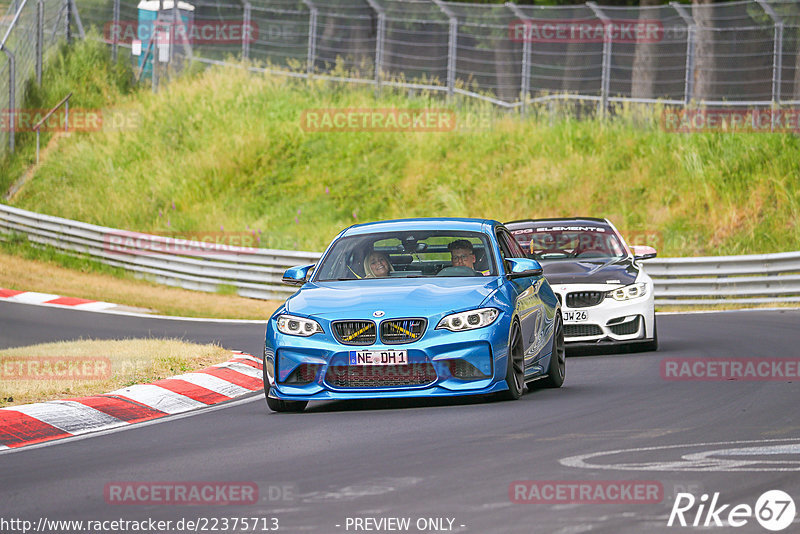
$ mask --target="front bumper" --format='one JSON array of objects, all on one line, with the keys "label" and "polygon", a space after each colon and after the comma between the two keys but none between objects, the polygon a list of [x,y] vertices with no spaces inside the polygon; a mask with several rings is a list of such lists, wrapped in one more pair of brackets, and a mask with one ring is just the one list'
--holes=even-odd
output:
[{"label": "front bumper", "polygon": [[622,301],[607,298],[595,306],[583,307],[570,307],[567,303],[566,295],[571,292],[578,291],[598,290],[597,286],[592,288],[567,286],[567,289],[559,288],[556,292],[562,302],[562,313],[564,321],[565,342],[572,345],[605,344],[625,344],[652,340],[654,329],[654,301],[652,293],[643,297]]},{"label": "front bumper", "polygon": [[[269,397],[285,400],[311,401],[316,400],[426,397],[480,395],[508,389],[505,380],[508,324],[499,320],[495,325],[478,330],[454,333],[442,330],[428,330],[420,340],[408,344],[362,346],[342,345],[328,336],[320,334],[305,338],[284,335],[269,329],[265,351],[265,366],[270,384]],[[409,366],[348,366],[350,352],[359,350],[406,350]],[[349,369],[359,370],[359,379],[351,382],[336,379]],[[410,374],[412,383],[402,383],[409,380],[408,367],[425,368],[426,374]],[[301,383],[297,383],[297,376],[302,376]],[[415,380],[419,376],[425,376],[423,380]]]}]

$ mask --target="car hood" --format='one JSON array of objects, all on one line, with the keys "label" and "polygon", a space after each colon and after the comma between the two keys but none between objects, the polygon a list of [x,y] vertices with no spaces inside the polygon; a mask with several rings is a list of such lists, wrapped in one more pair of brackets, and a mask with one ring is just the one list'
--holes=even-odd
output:
[{"label": "car hood", "polygon": [[623,260],[613,260],[605,262],[597,261],[563,261],[542,262],[544,275],[550,284],[568,284],[572,283],[626,285],[634,283],[639,271],[628,258]]},{"label": "car hood", "polygon": [[289,313],[318,316],[330,319],[361,317],[373,317],[373,312],[380,310],[385,318],[440,314],[479,306],[486,298],[500,286],[501,277],[478,277],[472,278],[454,277],[450,278],[398,278],[308,283],[287,301],[286,306]]}]

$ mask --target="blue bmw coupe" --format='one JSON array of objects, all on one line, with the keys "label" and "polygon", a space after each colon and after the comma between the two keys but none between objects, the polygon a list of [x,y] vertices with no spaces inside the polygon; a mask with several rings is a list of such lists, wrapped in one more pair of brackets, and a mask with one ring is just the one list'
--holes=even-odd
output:
[{"label": "blue bmw coupe", "polygon": [[301,287],[268,319],[264,353],[264,388],[268,407],[276,412],[302,411],[311,400],[425,397],[495,394],[508,399],[519,399],[527,383],[537,381],[545,387],[561,387],[565,376],[564,337],[560,306],[537,261],[529,259],[505,226],[494,220],[433,218],[395,220],[356,225],[343,230],[331,243],[317,264],[290,268],[284,273],[283,282]]}]

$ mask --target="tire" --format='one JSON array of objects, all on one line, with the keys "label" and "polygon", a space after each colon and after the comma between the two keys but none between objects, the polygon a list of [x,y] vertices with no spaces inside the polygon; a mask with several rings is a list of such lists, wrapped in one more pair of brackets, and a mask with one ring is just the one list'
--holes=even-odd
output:
[{"label": "tire", "polygon": [[658,351],[658,341],[657,328],[656,317],[654,313],[653,322],[653,339],[647,342],[639,344],[639,351]]},{"label": "tire", "polygon": [[269,409],[275,412],[281,413],[286,412],[302,412],[307,405],[308,401],[286,401],[269,397],[270,386],[266,370],[266,361],[265,357],[262,361],[262,372],[266,402]]},{"label": "tire", "polygon": [[553,339],[553,347],[547,372],[547,376],[541,380],[541,386],[549,388],[557,388],[561,387],[564,381],[566,368],[565,363],[566,358],[565,353],[563,323],[560,313],[556,319],[556,324]]},{"label": "tire", "polygon": [[525,387],[524,374],[524,352],[521,333],[518,323],[513,321],[509,336],[509,353],[507,359],[507,369],[505,381],[509,390],[500,392],[498,396],[504,400],[518,400],[522,395]]}]

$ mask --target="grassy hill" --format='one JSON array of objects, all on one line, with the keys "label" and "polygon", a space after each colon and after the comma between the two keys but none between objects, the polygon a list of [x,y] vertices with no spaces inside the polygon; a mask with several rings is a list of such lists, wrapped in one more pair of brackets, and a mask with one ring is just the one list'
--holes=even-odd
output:
[{"label": "grassy hill", "polygon": [[[353,223],[400,217],[441,216],[489,217],[503,221],[522,218],[584,215],[608,217],[636,243],[652,242],[663,256],[735,254],[800,250],[800,138],[790,134],[673,134],[661,130],[656,121],[634,120],[634,113],[623,113],[611,121],[555,119],[543,109],[524,120],[473,102],[446,103],[438,97],[383,89],[379,96],[373,89],[249,74],[238,68],[214,68],[182,78],[153,95],[149,89],[130,93],[124,83],[106,85],[92,105],[99,106],[113,100],[116,116],[128,117],[123,129],[77,133],[56,139],[41,166],[12,203],[19,207],[107,226],[153,232],[256,231],[262,247],[320,251],[339,230]],[[307,132],[300,127],[303,111],[324,108],[441,108],[446,105],[456,113],[456,129],[448,132]],[[20,164],[5,169],[19,171]]]}]

